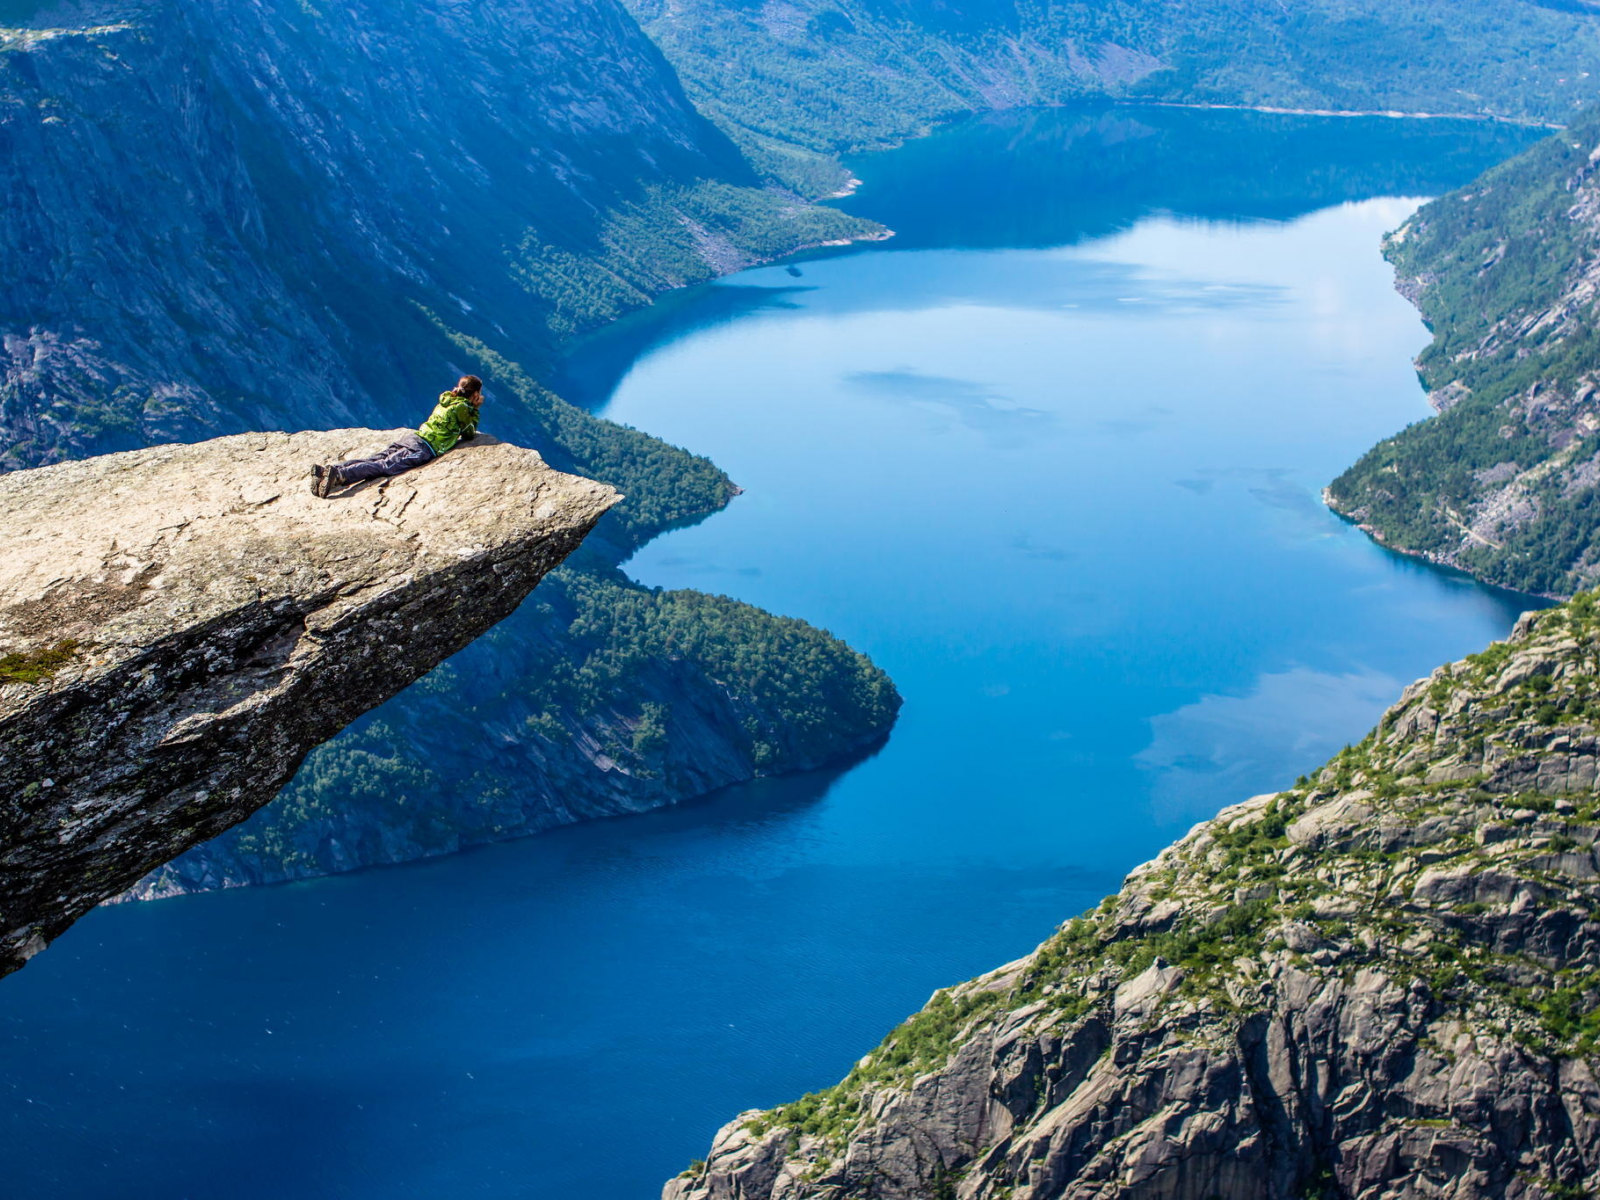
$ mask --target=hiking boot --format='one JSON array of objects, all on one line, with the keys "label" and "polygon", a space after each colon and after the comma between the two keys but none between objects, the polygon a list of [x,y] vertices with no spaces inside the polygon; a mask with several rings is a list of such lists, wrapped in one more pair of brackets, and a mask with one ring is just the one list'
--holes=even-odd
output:
[{"label": "hiking boot", "polygon": [[313,465],[312,470],[313,477],[311,487],[314,495],[320,498],[328,498],[333,490],[338,486],[336,469],[332,466]]}]

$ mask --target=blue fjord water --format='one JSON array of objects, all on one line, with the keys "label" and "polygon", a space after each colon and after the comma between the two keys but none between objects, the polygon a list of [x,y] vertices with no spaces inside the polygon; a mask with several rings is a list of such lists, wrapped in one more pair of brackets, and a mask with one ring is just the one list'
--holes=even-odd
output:
[{"label": "blue fjord water", "polygon": [[884,748],[856,765],[742,787],[690,806],[354,876],[98,911],[0,990],[6,1194],[30,1197],[516,1197],[645,1200],[734,1113],[828,1084],[934,989],[1022,954],[1186,828],[1223,805],[1288,782],[1364,731],[1407,680],[1504,634],[1526,601],[1384,552],[1320,507],[1317,490],[1368,445],[1428,412],[1409,363],[1427,337],[1378,255],[1378,241],[1426,195],[1463,182],[1528,138],[1484,125],[1298,119],[1164,110],[1060,110],[976,120],[858,164],[868,185],[846,204],[897,229],[897,239],[756,270],[676,296],[575,351],[561,386],[608,414],[709,454],[748,489],[726,512],[647,546],[627,568],[646,583],[717,590],[827,626],[887,667],[907,698],[901,722]]}]

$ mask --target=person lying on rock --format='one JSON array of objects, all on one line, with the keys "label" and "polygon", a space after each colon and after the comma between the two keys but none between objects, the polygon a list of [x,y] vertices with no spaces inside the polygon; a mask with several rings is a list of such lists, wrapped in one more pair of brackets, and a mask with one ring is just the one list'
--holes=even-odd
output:
[{"label": "person lying on rock", "polygon": [[424,465],[453,448],[458,442],[475,437],[483,398],[481,378],[465,374],[452,389],[441,394],[433,412],[415,433],[408,433],[377,455],[329,465],[313,465],[311,490],[319,497],[327,498],[337,489],[368,479],[397,475]]}]

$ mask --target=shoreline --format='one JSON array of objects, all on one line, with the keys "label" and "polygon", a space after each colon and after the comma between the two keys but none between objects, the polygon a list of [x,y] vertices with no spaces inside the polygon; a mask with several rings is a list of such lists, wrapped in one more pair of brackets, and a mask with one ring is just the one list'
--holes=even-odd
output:
[{"label": "shoreline", "polygon": [[962,121],[1005,112],[1069,108],[1079,106],[1102,106],[1108,109],[1162,108],[1201,111],[1232,111],[1321,118],[1461,121],[1508,125],[1556,132],[1568,127],[1562,123],[1483,113],[1443,113],[1397,110],[1353,110],[1301,108],[1282,106],[1170,101],[1124,97],[1098,96],[1059,101],[1040,101],[1003,107],[973,108],[936,120],[926,128],[890,140],[836,152],[834,156],[853,176],[839,191],[816,197],[807,203],[819,203],[851,195],[863,184],[846,161],[850,155],[870,155],[893,150]]},{"label": "shoreline", "polygon": [[1320,498],[1328,511],[1366,536],[1371,543],[1390,553],[1456,573],[1472,581],[1474,585],[1510,595],[1546,601],[1553,605],[1572,600],[1572,595],[1524,591],[1488,580],[1458,563],[1449,555],[1397,545],[1388,541],[1376,527],[1342,510],[1333,498],[1331,484],[1322,489]]},{"label": "shoreline", "polygon": [[[1158,108],[1204,111],[1250,112],[1318,118],[1469,121],[1557,131],[1566,127],[1558,123],[1480,113],[1441,113],[1394,110],[1347,110],[1296,108],[1279,106],[1168,101],[1128,98],[1097,97],[1063,102],[1044,102],[966,111],[935,121],[930,126],[881,143],[836,152],[831,155],[847,172],[847,180],[836,190],[810,198],[798,197],[804,206],[816,206],[855,195],[867,183],[846,160],[852,155],[884,153],[931,135],[951,125],[993,113],[1031,109],[1059,109],[1083,105],[1100,105],[1115,109]],[[663,297],[759,267],[777,265],[815,251],[890,240],[897,234],[886,226],[878,233],[795,245],[779,253],[725,269],[714,268],[709,279],[669,286],[635,309],[625,312],[600,325],[557,342],[554,349],[558,357],[566,358],[578,345],[637,312],[646,311]]]},{"label": "shoreline", "polygon": [[1140,106],[1209,111],[1239,111],[1324,118],[1382,118],[1396,120],[1454,120],[1501,124],[1558,131],[1567,127],[1559,123],[1481,113],[1442,113],[1395,110],[1353,110],[1313,109],[1257,105],[1164,101],[1118,101],[1118,106]]}]

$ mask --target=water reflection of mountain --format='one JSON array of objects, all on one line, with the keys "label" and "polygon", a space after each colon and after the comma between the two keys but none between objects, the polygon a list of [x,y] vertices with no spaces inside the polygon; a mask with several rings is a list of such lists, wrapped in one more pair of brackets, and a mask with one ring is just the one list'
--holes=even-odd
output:
[{"label": "water reflection of mountain", "polygon": [[867,183],[839,207],[883,222],[896,231],[893,248],[1037,248],[1071,243],[1121,230],[1155,211],[1215,220],[1286,220],[1333,204],[1379,195],[1433,195],[1506,158],[1545,134],[1541,130],[1483,122],[1352,117],[1337,120],[1251,112],[1104,106],[1017,110],[976,117],[942,133],[852,164]]}]

